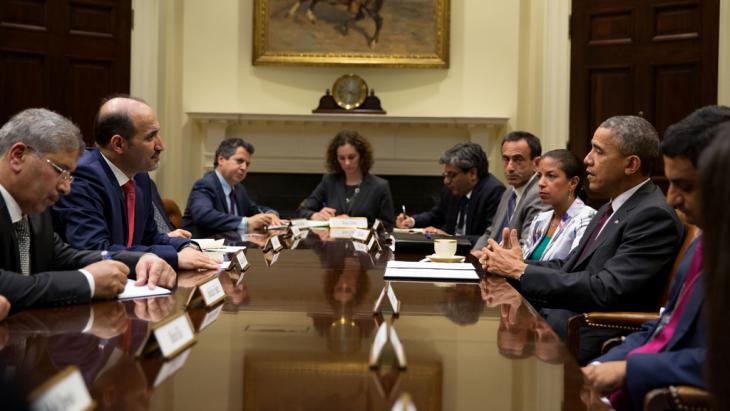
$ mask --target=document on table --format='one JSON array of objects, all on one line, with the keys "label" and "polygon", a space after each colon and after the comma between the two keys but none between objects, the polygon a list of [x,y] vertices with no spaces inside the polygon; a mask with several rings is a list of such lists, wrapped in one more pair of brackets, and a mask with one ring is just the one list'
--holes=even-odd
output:
[{"label": "document on table", "polygon": [[392,280],[396,279],[401,280],[434,281],[479,281],[479,277],[473,265],[469,263],[442,263],[420,262],[390,261],[387,264],[384,276],[384,280]]},{"label": "document on table", "polygon": [[224,243],[225,239],[191,239],[195,242],[200,246],[202,250],[216,250],[221,249],[226,247]]},{"label": "document on table", "polygon": [[310,228],[324,228],[329,227],[329,221],[311,220],[307,220],[307,223]]},{"label": "document on table", "polygon": [[150,289],[147,284],[139,286],[135,286],[135,280],[128,279],[124,291],[117,297],[120,299],[128,299],[149,297],[163,295],[171,294],[171,290],[164,288],[160,286],[156,286],[155,289]]},{"label": "document on table", "polygon": [[393,231],[395,233],[407,233],[420,234],[424,234],[424,228],[394,228]]}]

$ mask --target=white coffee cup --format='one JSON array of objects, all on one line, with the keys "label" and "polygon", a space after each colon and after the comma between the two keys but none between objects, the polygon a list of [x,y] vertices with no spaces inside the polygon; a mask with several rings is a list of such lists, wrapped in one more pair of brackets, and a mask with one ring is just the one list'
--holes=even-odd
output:
[{"label": "white coffee cup", "polygon": [[434,251],[437,256],[442,257],[450,257],[454,256],[457,250],[457,241],[454,239],[434,239]]}]

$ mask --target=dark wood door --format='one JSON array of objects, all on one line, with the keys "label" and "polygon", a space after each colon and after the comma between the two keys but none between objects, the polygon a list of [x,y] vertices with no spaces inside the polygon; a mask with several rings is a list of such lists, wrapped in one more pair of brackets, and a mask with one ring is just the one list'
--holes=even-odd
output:
[{"label": "dark wood door", "polygon": [[[609,116],[630,114],[641,115],[654,124],[661,136],[667,127],[701,106],[715,104],[717,100],[719,0],[581,0],[572,2],[571,33],[571,60],[570,149],[582,158],[589,150],[591,138],[597,126]],[[661,167],[657,167],[656,174],[661,174]]]},{"label": "dark wood door", "polygon": [[131,0],[0,0],[0,120],[3,124],[15,113],[29,107],[46,107],[71,118],[81,129],[87,144],[93,143],[92,127],[95,113],[101,98],[111,93],[129,93],[130,70]]}]

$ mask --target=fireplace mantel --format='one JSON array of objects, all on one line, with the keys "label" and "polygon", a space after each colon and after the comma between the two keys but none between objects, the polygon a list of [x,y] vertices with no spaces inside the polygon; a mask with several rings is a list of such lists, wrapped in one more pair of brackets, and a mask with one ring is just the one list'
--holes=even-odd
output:
[{"label": "fireplace mantel", "polygon": [[443,151],[457,142],[468,140],[481,144],[492,161],[494,141],[510,119],[503,117],[431,117],[349,114],[264,114],[209,112],[187,112],[188,117],[200,128],[194,134],[200,137],[201,151],[201,163],[204,170],[210,169],[216,147],[224,138],[241,137],[254,144],[256,150],[252,172],[291,173],[323,173],[324,153],[328,142],[338,131],[345,128],[358,130],[370,140],[376,153],[376,162],[373,173],[388,175],[438,175],[441,171],[436,162]]}]

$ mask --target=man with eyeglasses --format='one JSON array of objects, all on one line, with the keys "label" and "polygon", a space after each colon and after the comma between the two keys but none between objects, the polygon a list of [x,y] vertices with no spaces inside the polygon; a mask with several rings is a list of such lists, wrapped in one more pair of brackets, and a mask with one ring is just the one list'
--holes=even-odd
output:
[{"label": "man with eyeglasses", "polygon": [[135,272],[139,283],[170,285],[170,278],[174,279],[174,272],[170,266],[154,255],[130,252],[109,253],[110,259],[103,259],[100,251],[79,251],[68,246],[53,231],[52,219],[47,208],[71,190],[71,173],[84,146],[79,129],[62,116],[44,109],[28,109],[14,116],[0,130],[0,230],[0,318],[9,310],[13,312],[33,306],[87,303],[93,298],[111,298],[123,291],[131,267]]},{"label": "man with eyeglasses", "polygon": [[439,161],[444,167],[443,175],[444,184],[440,202],[430,210],[409,217],[401,213],[396,217],[396,226],[400,228],[425,227],[425,232],[432,234],[447,234],[465,236],[473,244],[491,223],[500,198],[506,187],[489,173],[487,156],[480,145],[471,142],[457,143],[442,155]]},{"label": "man with eyeglasses", "polygon": [[521,239],[527,235],[530,224],[537,214],[548,209],[540,200],[536,174],[537,167],[541,154],[541,144],[539,138],[530,133],[523,131],[514,131],[503,137],[501,148],[504,171],[505,176],[510,188],[504,192],[497,208],[497,212],[492,222],[474,245],[471,253],[477,257],[481,256],[482,250],[487,244],[488,239],[492,239],[499,243],[502,239],[502,233],[504,228],[516,229]]},{"label": "man with eyeglasses", "polygon": [[160,232],[154,219],[152,183],[148,172],[156,169],[165,146],[160,133],[160,125],[153,110],[141,99],[129,96],[113,96],[101,104],[95,123],[95,140],[98,148],[87,149],[79,160],[78,168],[74,172],[75,181],[72,191],[57,203],[53,209],[57,232],[74,247],[102,250],[125,250],[151,252],[166,260],[173,268],[183,270],[218,268],[218,264],[192,245],[186,237],[170,237],[166,232]]}]

